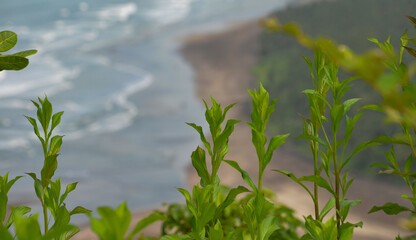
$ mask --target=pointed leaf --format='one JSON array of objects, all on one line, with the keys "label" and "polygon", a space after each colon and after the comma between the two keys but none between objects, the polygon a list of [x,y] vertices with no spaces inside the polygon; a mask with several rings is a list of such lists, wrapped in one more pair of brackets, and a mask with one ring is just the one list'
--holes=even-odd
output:
[{"label": "pointed leaf", "polygon": [[236,188],[231,189],[226,198],[217,208],[215,211],[215,215],[214,218],[218,218],[225,208],[229,206],[230,204],[234,202],[234,201],[238,195],[244,192],[248,192],[250,191],[246,188],[242,186],[239,186]]},{"label": "pointed leaf", "polygon": [[24,50],[26,51],[22,51],[17,53],[12,54],[12,56],[26,57],[32,55],[33,55],[37,53],[37,50]]},{"label": "pointed leaf", "polygon": [[199,133],[201,140],[203,143],[205,147],[208,151],[208,152],[212,157],[212,152],[211,147],[209,143],[205,137],[205,135],[204,135],[202,127],[197,125],[193,123],[185,123],[188,125],[192,127]]},{"label": "pointed leaf", "polygon": [[58,135],[51,138],[50,145],[48,153],[50,155],[55,155],[59,153],[61,145],[62,145],[62,140],[63,136],[60,136]]},{"label": "pointed leaf", "polygon": [[14,223],[16,216],[23,216],[31,211],[32,210],[28,207],[24,206],[20,206],[16,207],[12,207],[11,209],[11,212],[6,224],[6,228],[8,229]]},{"label": "pointed leaf", "polygon": [[321,211],[319,216],[320,220],[321,222],[327,214],[335,207],[335,198],[333,197],[331,197],[328,201],[324,207]]},{"label": "pointed leaf", "polygon": [[360,100],[360,98],[351,98],[353,99],[349,99],[345,101],[344,100],[343,106],[344,104],[344,114],[346,114],[351,108],[354,104]]},{"label": "pointed leaf", "polygon": [[61,116],[62,116],[64,112],[62,110],[61,112],[55,113],[52,117],[52,124],[50,132],[52,132],[59,124],[61,120]]},{"label": "pointed leaf", "polygon": [[60,198],[60,203],[58,204],[62,204],[66,198],[69,193],[75,190],[78,183],[79,182],[77,182],[67,185],[65,192]]},{"label": "pointed leaf", "polygon": [[329,148],[328,144],[323,140],[317,136],[310,135],[304,134],[302,134],[295,138],[296,139],[304,139],[312,141],[317,142],[323,145],[324,147]]},{"label": "pointed leaf", "polygon": [[87,214],[92,212],[92,211],[83,207],[79,206],[76,207],[72,210],[71,211],[69,214],[71,216],[77,214]]},{"label": "pointed leaf", "polygon": [[237,162],[230,160],[224,160],[225,162],[235,169],[240,172],[244,181],[256,192],[257,190],[257,188],[250,177],[248,173],[242,169],[241,168]]},{"label": "pointed leaf", "polygon": [[322,188],[326,189],[328,192],[334,195],[335,195],[334,191],[333,190],[330,186],[328,182],[323,178],[320,176],[315,175],[312,175],[308,176],[303,176],[298,179],[300,181],[307,181],[315,183]]},{"label": "pointed leaf", "polygon": [[42,186],[46,187],[49,183],[48,181],[52,178],[54,174],[58,164],[57,161],[57,154],[53,155],[51,155],[46,157],[44,163],[44,165],[41,171],[41,174]]},{"label": "pointed leaf", "polygon": [[283,170],[272,170],[278,172],[284,175],[285,175],[297,183],[306,190],[311,197],[313,200],[314,198],[314,196],[304,184],[297,178],[296,178],[294,174],[289,171]]},{"label": "pointed leaf", "polygon": [[263,170],[269,163],[270,162],[273,155],[273,152],[284,143],[289,135],[290,134],[286,134],[284,135],[280,135],[272,137],[270,141],[269,145],[267,149],[265,157],[265,161],[263,164]]},{"label": "pointed leaf", "polygon": [[136,225],[132,231],[129,235],[127,239],[131,239],[145,228],[150,225],[158,221],[162,221],[165,220],[165,216],[164,215],[157,212],[153,212],[153,213],[146,217],[140,220]]},{"label": "pointed leaf", "polygon": [[358,153],[363,150],[369,147],[374,146],[380,145],[380,143],[374,142],[372,141],[368,141],[370,142],[365,142],[361,143],[356,147],[351,155],[344,161],[341,164],[340,170],[342,170],[345,166],[351,159],[353,157]]},{"label": "pointed leaf", "polygon": [[384,212],[389,215],[396,215],[401,212],[408,211],[412,212],[411,211],[409,208],[402,206],[396,203],[393,203],[389,202],[381,206],[375,206],[367,213],[371,213],[376,212],[381,210]]}]

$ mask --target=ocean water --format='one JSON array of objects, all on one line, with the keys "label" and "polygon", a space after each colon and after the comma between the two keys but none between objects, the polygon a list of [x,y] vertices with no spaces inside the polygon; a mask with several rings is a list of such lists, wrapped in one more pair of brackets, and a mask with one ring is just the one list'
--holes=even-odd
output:
[{"label": "ocean water", "polygon": [[[55,112],[65,111],[56,133],[65,135],[56,176],[60,176],[64,184],[79,181],[78,187],[67,200],[70,207],[80,205],[93,209],[101,205],[116,206],[126,200],[132,210],[158,206],[163,202],[181,201],[182,197],[174,188],[186,186],[184,170],[190,160],[190,154],[199,143],[199,136],[183,122],[195,122],[203,125],[203,112],[201,101],[195,97],[192,71],[179,54],[180,38],[188,34],[222,29],[236,22],[260,17],[275,9],[284,7],[295,0],[110,0],[91,1],[79,0],[66,1],[44,0],[2,0],[0,11],[0,30],[12,30],[18,34],[18,43],[14,50],[38,49],[38,54],[30,57],[30,64],[25,70],[14,72],[0,72],[0,175],[10,171],[11,176],[22,175],[26,172],[40,172],[43,163],[41,147],[24,115],[35,116],[35,110],[30,101],[46,94],[53,104]],[[38,208],[31,180],[26,177],[17,183],[10,193],[10,201],[17,204],[21,203]]]}]

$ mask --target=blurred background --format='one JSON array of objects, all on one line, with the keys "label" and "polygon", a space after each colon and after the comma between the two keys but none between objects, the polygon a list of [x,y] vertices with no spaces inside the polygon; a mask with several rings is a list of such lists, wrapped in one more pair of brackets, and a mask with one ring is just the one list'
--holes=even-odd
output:
[{"label": "blurred background", "polygon": [[[245,120],[249,115],[249,101],[238,94],[228,94],[227,87],[235,89],[240,78],[244,87],[255,87],[260,80],[275,98],[281,98],[271,121],[270,134],[291,132],[292,139],[284,146],[283,152],[295,158],[308,160],[308,147],[294,137],[302,133],[302,120],[298,114],[307,115],[307,101],[301,91],[312,86],[309,71],[301,55],[312,57],[311,52],[298,46],[290,37],[263,32],[256,20],[270,15],[277,16],[281,22],[297,21],[307,33],[315,36],[326,35],[360,52],[374,46],[367,38],[377,38],[383,42],[390,34],[394,47],[399,48],[399,39],[404,30],[411,27],[404,15],[416,15],[416,0],[337,0],[329,1],[295,0],[115,0],[88,1],[20,0],[2,0],[0,11],[0,30],[11,30],[18,34],[19,39],[15,51],[36,48],[39,53],[30,57],[30,64],[25,70],[17,72],[0,72],[0,163],[1,175],[9,171],[12,176],[21,175],[27,172],[39,172],[43,164],[42,149],[24,115],[35,116],[35,110],[30,100],[47,95],[53,104],[55,112],[65,111],[57,133],[65,135],[56,175],[66,184],[78,181],[77,190],[72,193],[68,202],[72,206],[80,205],[92,209],[102,205],[116,206],[127,199],[130,208],[136,210],[158,206],[163,202],[181,201],[182,197],[174,188],[186,186],[190,154],[199,143],[199,136],[184,122],[194,122],[203,126],[203,106],[200,99],[205,93],[234,102],[242,101],[238,117]],[[381,115],[370,113],[367,120],[360,122],[352,144],[384,134],[392,134],[397,130],[384,124]],[[380,149],[371,149],[350,163],[355,175],[365,179],[374,178],[377,171],[369,168],[370,164],[384,157]],[[11,194],[11,202],[37,207],[30,178],[18,181]],[[357,82],[349,95],[363,98],[363,103],[377,103],[380,99],[364,85]],[[206,69],[207,65],[210,72],[204,79],[217,78],[224,84],[219,87],[208,81],[193,81]],[[341,72],[341,78],[349,76]]]}]

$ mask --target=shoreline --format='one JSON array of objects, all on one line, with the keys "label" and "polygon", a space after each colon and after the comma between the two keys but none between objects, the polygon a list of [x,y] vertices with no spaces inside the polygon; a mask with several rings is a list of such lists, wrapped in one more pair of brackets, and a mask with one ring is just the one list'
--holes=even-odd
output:
[{"label": "shoreline", "polygon": [[[182,46],[179,52],[190,65],[194,71],[195,89],[195,94],[198,99],[202,98],[208,100],[211,95],[223,106],[237,102],[238,104],[229,111],[228,118],[242,120],[241,124],[236,125],[235,130],[230,139],[230,151],[226,158],[238,161],[241,167],[248,171],[253,180],[257,178],[257,159],[254,148],[251,143],[251,132],[245,122],[249,121],[249,113],[251,106],[251,98],[245,89],[253,89],[257,85],[251,69],[258,61],[259,44],[256,39],[262,31],[256,20],[237,24],[227,29],[212,33],[192,35],[182,39]],[[351,196],[363,197],[363,203],[351,210],[350,218],[352,222],[364,221],[364,229],[355,229],[355,240],[391,239],[398,234],[397,218],[378,213],[367,215],[371,204],[383,204],[387,198],[397,202],[396,196],[400,196],[400,189],[396,189],[392,186],[388,187],[389,196],[384,196],[386,192],[377,192],[374,188],[376,184],[371,181],[356,179],[351,188]],[[264,181],[265,186],[275,191],[279,201],[295,209],[299,217],[312,214],[312,203],[305,191],[286,177],[271,172],[270,169],[283,169],[292,171],[297,176],[310,174],[310,164],[302,160],[296,153],[287,151],[278,151],[265,172]],[[245,185],[239,173],[224,163],[220,169],[219,175],[222,183],[232,186]],[[190,163],[186,171],[186,182],[188,189],[198,182],[198,176]],[[81,231],[72,239],[79,240],[96,239],[89,228],[84,226]],[[153,210],[147,210],[133,213],[132,221],[133,225],[140,219],[149,214]],[[157,234],[160,225],[153,224],[143,232],[149,235]],[[368,199],[380,201],[369,202]],[[277,102],[277,108],[282,107]],[[381,186],[377,187],[381,191]]]}]

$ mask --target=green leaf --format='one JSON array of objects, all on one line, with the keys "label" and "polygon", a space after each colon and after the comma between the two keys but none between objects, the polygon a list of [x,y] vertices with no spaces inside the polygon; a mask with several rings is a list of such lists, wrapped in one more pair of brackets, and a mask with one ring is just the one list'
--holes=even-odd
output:
[{"label": "green leaf", "polygon": [[23,176],[18,176],[8,182],[6,184],[5,189],[5,193],[7,194],[16,181],[22,177]]},{"label": "green leaf", "polygon": [[412,155],[410,155],[406,160],[404,169],[405,173],[409,173],[411,170],[413,163],[414,160]]},{"label": "green leaf", "polygon": [[331,197],[328,201],[324,207],[321,211],[319,216],[319,220],[322,221],[323,221],[324,217],[335,207],[335,198],[333,197]]},{"label": "green leaf", "polygon": [[356,115],[352,118],[352,119],[347,116],[346,117],[346,127],[344,141],[346,142],[343,144],[347,145],[349,141],[352,134],[352,132],[355,126],[357,121],[360,119],[363,114],[364,113],[360,113]]},{"label": "green leaf", "polygon": [[[52,105],[49,101],[46,95],[45,97],[42,101],[39,97],[39,101],[41,102],[42,106],[42,117],[43,123],[42,125],[45,132],[48,130],[52,115]],[[49,136],[51,133],[50,131]]]},{"label": "green leaf", "polygon": [[188,125],[192,127],[199,133],[201,140],[203,143],[205,147],[208,151],[208,152],[212,157],[212,152],[211,147],[209,143],[205,137],[205,135],[204,135],[202,127],[197,125],[193,123],[185,123]]},{"label": "green leaf", "polygon": [[388,202],[382,206],[375,206],[367,213],[373,213],[381,210],[385,213],[389,215],[396,215],[401,212],[408,211],[412,212],[411,211],[409,208],[399,205],[400,204]]},{"label": "green leaf", "polygon": [[326,103],[326,105],[330,106],[329,102],[317,91],[315,90],[308,89],[304,90],[301,92],[307,95],[311,95],[318,98],[319,99]]},{"label": "green leaf", "polygon": [[253,182],[248,173],[242,169],[241,168],[237,162],[230,160],[224,160],[225,162],[235,169],[241,173],[243,179],[253,190],[253,191],[257,192],[257,188],[255,184]]},{"label": "green leaf", "polygon": [[320,187],[325,189],[330,193],[334,195],[335,195],[335,193],[326,180],[320,176],[315,175],[311,175],[309,176],[303,176],[298,179],[300,181],[307,181],[315,183]]},{"label": "green leaf", "polygon": [[0,195],[0,219],[1,223],[3,223],[5,219],[7,210],[8,197],[6,193],[1,192]]},{"label": "green leaf", "polygon": [[191,154],[192,164],[196,170],[203,183],[208,184],[210,183],[210,175],[207,168],[205,156],[205,151],[199,147],[197,147],[197,149]]},{"label": "green leaf", "polygon": [[166,236],[162,236],[160,240],[187,240],[192,238],[188,235],[164,235]]},{"label": "green leaf", "polygon": [[314,71],[312,62],[307,57],[303,56],[302,56],[306,63],[307,63],[310,70],[310,73],[313,80],[314,86],[315,88],[316,86],[316,81]]},{"label": "green leaf", "polygon": [[26,218],[27,217],[17,215],[15,220],[15,224],[16,234],[18,240],[42,240],[42,237],[40,227],[37,219],[39,214],[35,214],[31,216]]},{"label": "green leaf", "polygon": [[25,173],[28,175],[34,180],[34,184],[35,192],[39,200],[43,203],[44,201],[44,189],[42,184],[40,180],[38,179],[37,178],[35,173]]},{"label": "green leaf", "polygon": [[317,136],[305,134],[303,134],[298,136],[294,139],[304,139],[312,141],[317,142],[323,145],[324,147],[329,148],[328,144],[323,140]]},{"label": "green leaf", "polygon": [[29,60],[26,58],[17,56],[9,55],[0,55],[0,71],[3,70],[19,70],[23,69],[29,64]]},{"label": "green leaf", "polygon": [[31,124],[32,125],[34,129],[34,133],[40,138],[41,138],[37,124],[36,120],[33,118],[26,116],[25,116]]},{"label": "green leaf", "polygon": [[274,231],[275,231],[280,228],[279,227],[275,222],[275,218],[273,216],[269,216],[261,221],[260,230],[261,228],[261,232],[260,239],[258,240],[265,240],[269,239],[269,238]]},{"label": "green leaf", "polygon": [[368,104],[370,105],[366,105],[358,109],[358,111],[365,110],[372,110],[380,112],[385,113],[385,111],[381,106],[373,104]]},{"label": "green leaf", "polygon": [[351,108],[354,104],[360,100],[360,98],[351,98],[353,99],[349,99],[345,101],[344,100],[343,106],[344,104],[344,114],[346,114]]},{"label": "green leaf", "polygon": [[17,42],[17,34],[13,33],[15,32],[7,31],[3,31],[1,32],[0,33],[0,52],[4,52],[9,50],[13,48]]},{"label": "green leaf", "polygon": [[177,188],[178,191],[185,197],[186,203],[188,208],[194,216],[197,216],[197,213],[192,203],[192,201],[190,193],[186,190],[181,188]]},{"label": "green leaf", "polygon": [[71,211],[69,214],[71,216],[77,214],[88,214],[92,212],[92,211],[83,207],[79,206],[76,207],[72,210]]},{"label": "green leaf", "polygon": [[393,138],[386,135],[381,135],[381,136],[374,138],[371,142],[381,143],[392,144],[396,144],[405,145],[409,146],[409,143],[406,141],[400,138]]},{"label": "green leaf", "polygon": [[314,198],[314,196],[304,184],[297,178],[296,178],[294,174],[289,171],[283,170],[272,170],[278,172],[284,175],[285,175],[297,183],[306,190],[311,197],[313,200]]},{"label": "green leaf", "polygon": [[246,188],[242,186],[239,186],[236,188],[231,189],[226,198],[217,208],[215,211],[215,215],[214,218],[218,218],[225,208],[232,204],[238,195],[244,192],[248,192],[250,191]]},{"label": "green leaf", "polygon": [[371,141],[367,142],[363,142],[358,145],[354,150],[352,154],[344,161],[341,164],[340,170],[342,170],[351,159],[353,157],[358,153],[365,149],[369,147],[374,146],[380,145],[380,143]]},{"label": "green leaf", "polygon": [[131,218],[131,214],[127,207],[126,201],[118,206],[115,210],[109,207],[100,207],[96,209],[102,219],[93,218],[95,217],[90,216],[91,225],[91,229],[99,236],[101,240],[123,240],[127,230],[130,224]]},{"label": "green leaf", "polygon": [[47,182],[52,178],[54,174],[58,164],[57,161],[57,154],[53,155],[50,155],[45,158],[44,165],[41,171],[41,174],[42,186],[46,187],[49,183]]},{"label": "green leaf", "polygon": [[290,134],[286,134],[284,135],[280,135],[272,137],[270,141],[269,145],[266,152],[265,158],[264,158],[265,160],[263,164],[263,169],[261,170],[264,170],[271,160],[274,151],[284,143],[289,135]]},{"label": "green leaf", "polygon": [[6,228],[8,229],[14,223],[16,216],[23,216],[31,211],[32,210],[28,207],[24,206],[20,206],[16,207],[12,207],[11,209],[11,212],[6,224]]},{"label": "green leaf", "polygon": [[62,145],[62,140],[63,136],[60,136],[59,135],[52,137],[52,138],[50,142],[50,146],[48,151],[48,155],[57,155],[59,153],[61,145]]},{"label": "green leaf", "polygon": [[62,204],[66,198],[69,193],[75,190],[78,183],[79,182],[74,182],[76,183],[72,183],[68,185],[67,186],[65,192],[60,198],[60,200],[59,204]]},{"label": "green leaf", "polygon": [[216,223],[213,228],[211,225],[209,228],[208,237],[209,235],[209,240],[222,240],[224,239],[224,235],[221,224],[219,220],[218,219]]},{"label": "green leaf", "polygon": [[56,127],[58,126],[61,120],[61,116],[62,116],[64,112],[62,110],[61,112],[55,113],[52,117],[52,124],[50,132],[52,132],[55,128]]},{"label": "green leaf", "polygon": [[127,240],[131,239],[145,228],[150,225],[158,221],[162,221],[165,220],[165,216],[157,212],[153,212],[153,213],[146,217],[140,220],[136,225],[132,231],[127,238]]},{"label": "green leaf", "polygon": [[369,166],[371,167],[381,167],[387,169],[392,169],[388,164],[382,163],[374,163]]},{"label": "green leaf", "polygon": [[333,107],[331,111],[331,126],[333,133],[336,133],[338,130],[339,125],[341,120],[345,113],[344,111],[345,107],[344,105],[340,104],[338,104]]},{"label": "green leaf", "polygon": [[68,211],[65,206],[60,206],[55,213],[55,221],[51,228],[51,231],[58,231],[68,225],[70,221],[70,215]]},{"label": "green leaf", "polygon": [[361,203],[361,199],[353,200],[342,199],[340,202],[341,208],[340,215],[342,219],[342,221],[345,221],[349,212],[349,209],[354,206],[359,205],[357,204]]},{"label": "green leaf", "polygon": [[75,235],[80,231],[78,227],[68,224],[58,228],[52,229],[44,236],[43,240],[53,240],[51,239],[67,240],[71,238]]},{"label": "green leaf", "polygon": [[14,240],[13,236],[11,234],[7,229],[7,228],[0,224],[0,239],[5,240]]},{"label": "green leaf", "polygon": [[36,54],[39,51],[35,50],[24,50],[26,51],[22,51],[17,53],[12,54],[12,56],[26,57],[32,55]]}]

